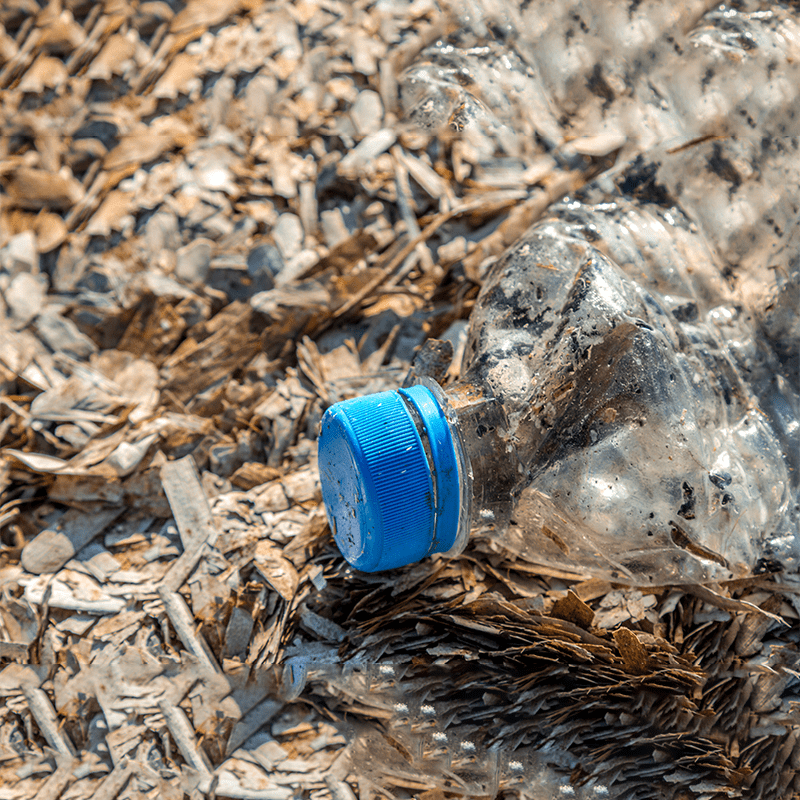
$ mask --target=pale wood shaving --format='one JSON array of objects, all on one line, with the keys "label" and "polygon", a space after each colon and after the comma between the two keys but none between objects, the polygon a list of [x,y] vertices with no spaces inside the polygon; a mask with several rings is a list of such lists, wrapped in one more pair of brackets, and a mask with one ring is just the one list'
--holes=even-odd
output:
[{"label": "pale wood shaving", "polygon": [[[800,587],[794,576],[767,576],[726,586],[630,589],[526,564],[481,537],[457,560],[435,558],[390,575],[353,575],[332,545],[321,501],[315,442],[321,413],[334,401],[402,385],[414,360],[414,376],[457,379],[466,323],[486,269],[554,201],[584,184],[594,164],[625,144],[620,134],[576,138],[563,152],[586,157],[588,169],[566,169],[530,136],[514,160],[486,159],[472,139],[418,129],[401,115],[404,72],[435,40],[459,36],[453,9],[440,2],[385,3],[308,0],[148,3],[13,0],[0,9],[0,185],[0,696],[0,797],[27,800],[201,797],[351,799],[522,796],[508,765],[516,758],[532,773],[567,740],[577,756],[561,770],[582,779],[617,780],[644,797],[664,774],[681,797],[792,795],[798,761],[796,632]],[[429,738],[437,724],[449,744]],[[631,741],[646,755],[630,757]]]}]

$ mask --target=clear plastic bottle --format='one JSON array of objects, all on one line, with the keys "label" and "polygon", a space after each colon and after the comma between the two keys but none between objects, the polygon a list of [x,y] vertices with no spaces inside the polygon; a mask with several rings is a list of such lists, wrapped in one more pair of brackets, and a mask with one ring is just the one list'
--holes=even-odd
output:
[{"label": "clear plastic bottle", "polygon": [[[593,135],[613,125],[628,131],[628,151],[616,167],[553,207],[490,268],[472,315],[459,383],[444,389],[429,384],[336,405],[324,417],[319,451],[323,494],[337,541],[351,564],[366,571],[398,567],[435,552],[459,552],[473,532],[495,536],[504,546],[549,569],[636,585],[720,581],[766,570],[797,570],[800,559],[800,384],[798,369],[800,261],[797,252],[800,173],[796,74],[800,31],[793,10],[782,6],[714,9],[702,15],[702,2],[683,20],[690,32],[668,36],[671,3],[659,31],[645,30],[653,47],[640,47],[632,32],[625,48],[598,21],[583,38],[575,20],[595,13],[592,4],[576,3],[561,14],[561,4],[536,5],[537,25],[511,19],[508,38],[529,62],[525,69],[503,58],[479,63],[437,44],[410,77],[412,111],[452,95],[440,87],[452,80],[446,66],[483,84],[511,87],[553,125],[547,137],[556,141],[558,125],[541,108],[572,114],[574,132]],[[484,136],[514,127],[514,114],[500,101],[472,117]],[[574,59],[562,59],[561,40]],[[655,18],[649,12],[630,28]]]},{"label": "clear plastic bottle", "polygon": [[529,560],[573,575],[594,575],[628,584],[720,581],[773,569],[797,569],[799,553],[798,500],[800,401],[789,341],[768,339],[753,313],[736,300],[716,272],[705,240],[677,204],[643,203],[627,191],[640,164],[588,186],[579,198],[565,199],[522,237],[490,270],[472,315],[460,382],[444,390],[433,384],[347,401],[329,409],[322,423],[320,462],[323,495],[338,544],[352,565],[368,571],[398,567],[435,552],[459,552],[473,530],[489,533]]},{"label": "clear plastic bottle", "polygon": [[573,574],[598,575],[627,584],[700,582],[740,577],[763,569],[796,568],[798,556],[796,460],[789,451],[797,435],[791,426],[780,435],[781,416],[797,419],[798,401],[766,347],[751,356],[762,368],[760,405],[734,365],[725,336],[753,342],[752,321],[738,317],[734,309],[717,306],[703,322],[681,304],[669,311],[586,242],[570,234],[568,222],[552,220],[536,227],[507,255],[487,283],[473,316],[463,380],[445,391],[433,382],[338,403],[323,418],[319,452],[323,495],[336,541],[350,564],[369,572],[401,566],[436,552],[460,553],[472,531],[490,532],[528,560]]}]

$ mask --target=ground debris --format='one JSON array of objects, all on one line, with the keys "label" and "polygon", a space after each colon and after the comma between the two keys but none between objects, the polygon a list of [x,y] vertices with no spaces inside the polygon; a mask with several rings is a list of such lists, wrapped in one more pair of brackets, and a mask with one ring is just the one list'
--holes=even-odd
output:
[{"label": "ground debris", "polygon": [[487,140],[419,124],[424,98],[402,117],[404,71],[433,41],[459,32],[449,3],[307,0],[144,3],[11,0],[0,11],[0,622],[0,800],[220,797],[259,798],[514,796],[522,775],[548,770],[643,796],[664,780],[664,797],[788,796],[798,761],[796,636],[800,583],[780,574],[712,588],[676,587],[639,591],[540,571],[478,538],[458,560],[432,559],[392,575],[353,575],[334,548],[321,503],[315,444],[320,416],[335,401],[400,386],[410,370],[445,381],[457,378],[467,319],[484,275],[505,247],[555,199],[581,185],[625,140],[614,134],[574,139],[570,164],[560,166],[537,136],[486,152]]}]

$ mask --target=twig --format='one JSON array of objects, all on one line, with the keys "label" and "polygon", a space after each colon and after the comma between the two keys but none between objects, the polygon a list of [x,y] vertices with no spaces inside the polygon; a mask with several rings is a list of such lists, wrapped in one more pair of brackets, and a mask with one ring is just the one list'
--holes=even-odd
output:
[{"label": "twig", "polygon": [[182,709],[171,705],[165,700],[159,701],[159,707],[163,714],[168,728],[173,739],[185,761],[201,775],[201,782],[210,781],[212,773],[212,768],[207,758],[197,745],[194,729]]},{"label": "twig", "polygon": [[55,710],[46,694],[42,689],[23,685],[22,689],[30,710],[40,730],[51,747],[60,754],[72,758],[76,757],[76,751],[69,737],[58,725],[58,720]]},{"label": "twig", "polygon": [[210,648],[201,634],[195,632],[193,615],[181,595],[162,586],[158,589],[158,593],[164,605],[168,617],[185,648],[197,658],[201,665],[211,672],[220,673],[220,668]]}]

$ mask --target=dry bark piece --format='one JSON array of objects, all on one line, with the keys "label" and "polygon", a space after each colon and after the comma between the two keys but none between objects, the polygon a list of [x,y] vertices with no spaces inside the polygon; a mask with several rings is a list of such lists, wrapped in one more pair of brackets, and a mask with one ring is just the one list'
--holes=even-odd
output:
[{"label": "dry bark piece", "polygon": [[48,598],[48,605],[58,608],[96,614],[116,614],[126,607],[126,601],[118,597],[113,597],[107,593],[98,590],[97,586],[85,575],[71,575],[71,581],[77,586],[77,591],[64,581],[57,578],[53,579],[49,589],[47,585],[49,579],[43,576],[27,583],[24,596],[28,603],[41,606],[45,604],[45,599]]},{"label": "dry bark piece", "polygon": [[163,700],[159,702],[159,707],[163,715],[170,733],[183,757],[189,765],[201,775],[201,782],[207,785],[212,773],[211,765],[202,750],[198,747],[193,729],[183,710],[179,707],[171,705],[168,701]]},{"label": "dry bark piece", "polygon": [[195,632],[193,615],[183,599],[177,592],[170,591],[164,587],[160,587],[158,592],[168,616],[184,646],[199,662],[203,669],[211,673],[220,672],[220,668],[202,633]]},{"label": "dry bark piece", "polygon": [[7,641],[0,641],[0,658],[7,659],[10,661],[24,661],[28,659],[30,643]]},{"label": "dry bark piece", "polygon": [[[35,233],[29,229],[12,236],[0,252],[0,263],[9,274],[14,275],[18,272],[38,273],[40,260],[37,253],[37,239]],[[26,225],[31,223],[30,217],[21,224]]]},{"label": "dry bark piece", "polygon": [[6,189],[12,202],[20,208],[31,209],[68,209],[81,200],[84,194],[83,187],[72,177],[59,173],[53,173],[39,169],[27,167],[18,167],[7,180]]},{"label": "dry bark piece", "polygon": [[176,262],[175,273],[177,277],[190,284],[205,280],[209,274],[214,243],[208,239],[199,238],[179,249],[176,254]]},{"label": "dry bark piece", "polygon": [[25,93],[39,93],[46,89],[53,89],[63,84],[68,77],[68,73],[62,61],[58,59],[40,54],[25,74],[17,86],[18,90]]},{"label": "dry bark piece", "polygon": [[255,545],[254,560],[256,568],[262,576],[281,596],[285,601],[290,602],[295,598],[299,581],[298,573],[290,561],[283,557],[279,549],[265,540],[261,540]]},{"label": "dry bark piece", "polygon": [[303,275],[298,277],[309,277],[314,274],[321,273],[330,268],[334,269],[341,274],[346,274],[351,267],[362,259],[366,259],[369,254],[373,252],[377,243],[375,236],[365,231],[360,231],[336,244],[325,257],[321,258],[316,264]]},{"label": "dry bark piece", "polygon": [[145,129],[122,139],[118,145],[103,158],[103,168],[107,170],[115,170],[132,165],[136,165],[154,160],[171,148],[175,142],[174,137],[167,133],[157,133]]},{"label": "dry bark piece", "polygon": [[59,726],[56,713],[48,697],[42,689],[24,685],[23,692],[28,703],[30,710],[43,734],[52,748],[61,755],[71,759],[75,757],[76,753],[75,748],[68,735]]},{"label": "dry bark piece", "polygon": [[169,28],[172,33],[182,33],[199,28],[206,28],[219,24],[236,12],[240,5],[240,0],[223,0],[210,7],[201,0],[191,0],[182,10],[171,19]]},{"label": "dry bark piece", "polygon": [[551,610],[552,616],[572,622],[584,628],[589,629],[594,619],[594,613],[591,608],[572,591],[569,589],[566,596],[557,600]]},{"label": "dry bark piece", "polygon": [[263,726],[279,713],[285,704],[272,698],[267,698],[254,706],[247,713],[234,727],[226,747],[226,753],[231,754],[242,745]]},{"label": "dry bark piece", "polygon": [[627,670],[634,674],[639,675],[647,674],[650,670],[650,660],[646,650],[639,639],[634,632],[627,628],[618,628],[613,633],[614,638]]},{"label": "dry bark piece", "polygon": [[244,490],[248,490],[275,480],[280,477],[280,470],[259,462],[247,462],[237,469],[230,478],[232,484]]},{"label": "dry bark piece", "polygon": [[74,779],[73,771],[76,765],[76,760],[70,757],[63,757],[58,760],[56,769],[38,789],[36,795],[37,800],[58,800],[66,788]]},{"label": "dry bark piece", "polygon": [[449,194],[447,184],[430,166],[420,159],[406,152],[400,147],[394,147],[392,153],[401,161],[412,177],[428,195],[435,199],[441,199]]},{"label": "dry bark piece", "polygon": [[198,73],[201,57],[195,54],[178,53],[153,88],[152,92],[153,96],[162,99],[176,99],[180,94],[188,92]]},{"label": "dry bark piece", "polygon": [[225,658],[237,658],[244,660],[255,623],[252,614],[244,607],[237,605],[232,610],[224,635],[225,645],[224,654]]},{"label": "dry bark piece", "polygon": [[137,770],[126,758],[113,769],[109,775],[104,779],[96,789],[92,796],[92,800],[114,800],[122,790]]},{"label": "dry bark piece", "polygon": [[134,218],[128,214],[134,207],[132,193],[116,190],[108,193],[88,221],[84,229],[86,233],[95,236],[109,236],[113,230],[120,230],[128,222],[132,222]]},{"label": "dry bark piece", "polygon": [[259,350],[259,335],[249,331],[253,309],[247,306],[238,306],[237,318],[229,328],[219,331],[198,344],[189,339],[184,343],[183,352],[178,352],[163,364],[167,377],[164,388],[183,401],[200,394],[203,390],[250,362]]},{"label": "dry bark piece", "polygon": [[24,327],[33,320],[43,306],[46,293],[46,282],[42,276],[21,272],[13,278],[5,293],[4,298],[10,323],[15,328],[19,329]]},{"label": "dry bark piece", "polygon": [[100,509],[91,514],[75,510],[68,510],[60,520],[55,530],[46,528],[22,549],[21,562],[26,570],[34,574],[55,573],[123,513],[122,507],[107,509]]},{"label": "dry bark piece", "polygon": [[184,549],[188,549],[197,541],[206,541],[216,536],[216,529],[208,503],[203,492],[196,466],[192,457],[188,456],[179,460],[165,463],[161,469],[161,479],[181,536]]}]

